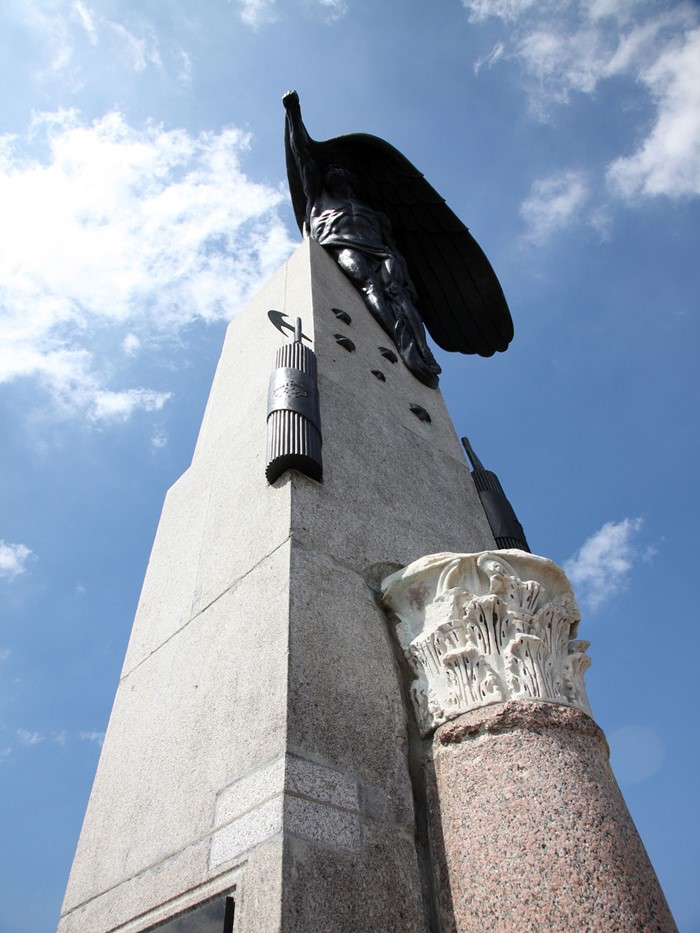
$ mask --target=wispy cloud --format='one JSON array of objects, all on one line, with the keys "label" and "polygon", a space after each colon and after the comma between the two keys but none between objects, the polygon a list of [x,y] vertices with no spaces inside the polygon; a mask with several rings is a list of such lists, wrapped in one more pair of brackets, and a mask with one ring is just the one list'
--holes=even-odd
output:
[{"label": "wispy cloud", "polygon": [[184,86],[189,86],[191,83],[193,66],[191,57],[187,51],[180,49],[174,55],[177,67],[177,80]]},{"label": "wispy cloud", "polygon": [[[255,30],[259,30],[264,26],[277,22],[281,17],[280,8],[277,0],[237,0],[241,18],[244,23]],[[327,19],[331,21],[339,19],[346,14],[348,7],[347,0],[297,0],[298,3],[304,2],[306,7],[319,9],[325,12]]]},{"label": "wispy cloud", "polygon": [[[48,736],[49,742],[60,747],[65,747],[69,741],[78,740],[95,744],[101,747],[106,733],[99,731],[81,731],[74,733],[64,730],[52,730]],[[15,732],[20,745],[29,748],[37,746],[47,740],[47,736],[38,731],[31,731],[19,727]],[[8,748],[5,753],[9,754],[12,748]]]},{"label": "wispy cloud", "polygon": [[574,555],[564,563],[564,569],[571,581],[579,601],[590,609],[595,610],[624,587],[635,562],[639,557],[634,540],[642,525],[642,518],[628,518],[618,522],[609,522],[588,538]]},{"label": "wispy cloud", "polygon": [[87,35],[90,44],[96,45],[98,41],[98,36],[97,31],[92,13],[86,5],[79,0],[74,0],[71,8]]},{"label": "wispy cloud", "polygon": [[41,382],[65,415],[82,415],[95,422],[125,421],[135,410],[159,411],[170,394],[144,386],[112,385],[123,369],[115,364],[115,348],[132,357],[155,335],[174,335],[197,319],[212,320],[231,317],[249,294],[286,256],[293,245],[275,210],[283,192],[251,181],[241,169],[240,160],[249,138],[236,128],[193,136],[182,130],[166,130],[154,123],[135,129],[116,111],[87,124],[73,110],[37,115],[26,139],[0,137],[0,196],[4,222],[0,227],[0,382],[28,376]]},{"label": "wispy cloud", "polygon": [[9,649],[0,649],[0,662],[7,660],[10,656],[11,653]]},{"label": "wispy cloud", "polygon": [[29,746],[34,746],[40,743],[44,740],[44,736],[37,732],[33,732],[19,728],[16,733],[19,741],[22,745]]},{"label": "wispy cloud", "polygon": [[23,544],[17,543],[17,544],[6,542],[0,539],[0,577],[5,577],[11,579],[23,573],[27,570],[27,564],[33,554],[30,548]]},{"label": "wispy cloud", "polygon": [[490,68],[497,64],[504,56],[505,52],[505,48],[504,43],[499,41],[488,54],[477,59],[474,65],[474,71],[477,75],[484,65]]},{"label": "wispy cloud", "polygon": [[242,21],[254,29],[258,29],[277,20],[276,0],[239,0]]},{"label": "wispy cloud", "polygon": [[118,392],[101,390],[95,392],[89,414],[90,419],[97,421],[126,421],[136,409],[142,409],[148,411],[160,411],[171,394],[145,389],[130,389]]},{"label": "wispy cloud", "polygon": [[134,355],[141,348],[141,341],[137,336],[132,333],[128,333],[122,341],[122,351],[129,356]]},{"label": "wispy cloud", "polygon": [[668,46],[650,66],[641,71],[639,78],[648,88],[657,105],[657,114],[653,128],[641,146],[633,155],[618,158],[610,166],[608,176],[612,186],[625,197],[665,195],[677,198],[700,195],[700,27]]},{"label": "wispy cloud", "polygon": [[152,30],[145,28],[140,36],[135,34],[120,22],[106,21],[105,25],[111,30],[118,39],[122,47],[122,51],[133,70],[137,72],[143,72],[149,65],[154,67],[159,71],[163,71],[163,63],[157,36]]},{"label": "wispy cloud", "polygon": [[521,214],[527,226],[527,238],[537,244],[543,243],[555,233],[578,219],[589,195],[587,183],[582,173],[571,171],[563,171],[548,178],[535,181],[530,194],[521,207]]},{"label": "wispy cloud", "polygon": [[81,731],[79,734],[79,740],[95,743],[101,747],[106,733],[97,731]]},{"label": "wispy cloud", "polygon": [[346,14],[348,9],[348,3],[344,0],[318,0],[322,8],[325,8],[329,13],[332,20],[340,18]]},{"label": "wispy cloud", "polygon": [[477,67],[506,59],[519,64],[533,110],[545,119],[555,106],[566,104],[575,94],[594,95],[604,82],[625,77],[635,84],[654,109],[654,116],[635,151],[615,158],[606,171],[612,192],[626,198],[660,196],[677,198],[700,195],[700,10],[696,4],[680,2],[667,6],[641,0],[594,0],[554,2],[550,0],[462,0],[473,22],[492,17],[501,19],[504,31],[491,54],[477,61]]},{"label": "wispy cloud", "polygon": [[168,443],[168,436],[166,431],[161,428],[157,428],[151,435],[150,442],[153,450],[160,450],[166,447]]},{"label": "wispy cloud", "polygon": [[68,92],[76,91],[90,79],[91,68],[98,68],[110,62],[118,65],[121,70],[131,70],[138,75],[150,67],[161,73],[172,74],[182,83],[188,83],[191,67],[188,52],[176,46],[168,45],[164,48],[153,26],[139,13],[133,13],[123,21],[107,18],[99,9],[99,5],[92,6],[82,0],[54,0],[50,3],[28,3],[24,0],[6,0],[0,7],[0,28],[10,27],[15,34],[31,36],[31,46],[42,52],[39,59],[27,63],[30,68],[40,60],[39,69],[33,69],[32,77],[40,82],[60,81]]}]

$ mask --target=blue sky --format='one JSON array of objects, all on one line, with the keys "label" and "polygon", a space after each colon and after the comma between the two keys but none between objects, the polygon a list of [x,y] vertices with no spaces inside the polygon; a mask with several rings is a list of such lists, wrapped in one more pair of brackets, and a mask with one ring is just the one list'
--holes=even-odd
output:
[{"label": "blue sky", "polygon": [[497,471],[536,551],[567,567],[584,613],[579,634],[591,641],[588,689],[594,715],[608,736],[618,779],[682,931],[700,931],[694,644],[696,525],[700,148],[700,9],[697,4],[610,0],[571,3],[548,0],[324,0],[139,0],[5,0],[0,7],[0,426],[2,441],[0,508],[0,808],[3,831],[0,933],[43,933],[55,926],[165,491],[189,463],[227,321],[293,249],[298,237],[285,187],[282,92],[297,88],[309,129],[318,138],[359,131],[382,135],[412,159],[470,228],[497,270],[512,310],[517,336],[508,352],[486,361],[439,352],[443,391],[458,432],[468,435],[486,466]]}]

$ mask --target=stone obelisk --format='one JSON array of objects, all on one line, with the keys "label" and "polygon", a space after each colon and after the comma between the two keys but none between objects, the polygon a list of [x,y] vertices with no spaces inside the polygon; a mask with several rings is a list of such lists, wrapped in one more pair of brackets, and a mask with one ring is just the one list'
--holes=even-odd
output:
[{"label": "stone obelisk", "polygon": [[[499,550],[440,394],[417,380],[398,358],[356,291],[322,247],[308,239],[229,327],[192,463],[167,494],[63,907],[59,933],[273,933],[405,931],[675,930],[668,907],[608,765],[606,740],[591,718],[583,680],[586,644],[577,639],[578,611],[566,577],[552,562],[520,550]],[[265,477],[268,380],[274,363],[308,356],[315,353],[323,456],[322,482],[288,469],[270,483]]]},{"label": "stone obelisk", "polygon": [[[421,384],[394,354],[389,339],[368,313],[359,294],[316,241],[307,240],[230,326],[191,466],[167,494],[64,903],[60,933],[137,933],[170,920],[169,933],[229,895],[238,931],[424,931],[430,928],[431,879],[426,864],[425,810],[413,719],[406,706],[401,656],[378,600],[380,579],[430,552],[487,550],[496,546],[440,393]],[[304,344],[316,351],[324,466],[322,483],[289,470],[270,486],[265,477],[267,391],[277,349],[294,334],[272,324],[302,318]],[[222,920],[206,928],[220,932]]]}]

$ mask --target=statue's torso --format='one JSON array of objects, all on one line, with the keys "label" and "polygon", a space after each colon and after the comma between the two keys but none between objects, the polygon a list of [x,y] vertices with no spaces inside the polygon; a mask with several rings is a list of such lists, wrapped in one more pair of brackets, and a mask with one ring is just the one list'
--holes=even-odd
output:
[{"label": "statue's torso", "polygon": [[365,242],[376,247],[385,246],[381,222],[378,213],[361,202],[348,198],[337,198],[325,192],[311,208],[310,223],[310,232],[312,237],[322,243],[332,238],[336,241],[344,239],[357,242]]}]

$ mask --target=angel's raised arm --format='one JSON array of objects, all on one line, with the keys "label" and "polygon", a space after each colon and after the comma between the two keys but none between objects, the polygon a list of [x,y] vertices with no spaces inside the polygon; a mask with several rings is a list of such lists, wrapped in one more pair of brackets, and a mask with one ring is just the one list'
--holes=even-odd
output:
[{"label": "angel's raised arm", "polygon": [[285,93],[282,99],[286,112],[287,126],[290,145],[295,159],[307,201],[307,210],[313,204],[320,194],[323,186],[323,174],[318,164],[311,154],[310,138],[302,120],[299,99],[297,92],[293,90]]}]

